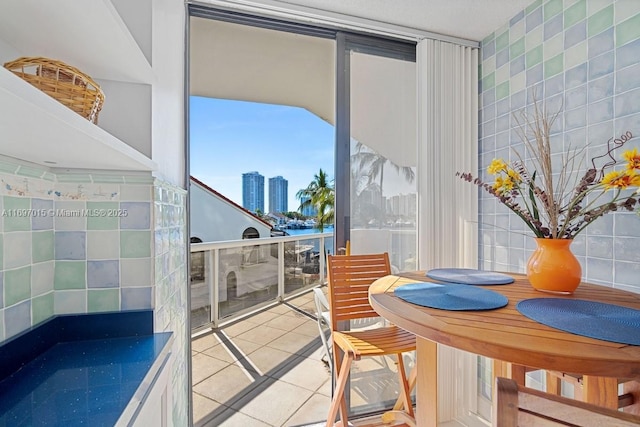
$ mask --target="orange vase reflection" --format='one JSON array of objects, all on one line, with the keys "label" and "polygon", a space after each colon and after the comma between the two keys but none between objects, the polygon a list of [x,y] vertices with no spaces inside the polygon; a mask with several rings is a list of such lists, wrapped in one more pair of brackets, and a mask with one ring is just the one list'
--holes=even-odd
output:
[{"label": "orange vase reflection", "polygon": [[574,292],[581,282],[581,265],[571,250],[570,246],[573,240],[569,239],[553,239],[535,238],[537,248],[529,259],[527,266],[527,276],[532,287],[537,290],[556,293],[569,294]]}]

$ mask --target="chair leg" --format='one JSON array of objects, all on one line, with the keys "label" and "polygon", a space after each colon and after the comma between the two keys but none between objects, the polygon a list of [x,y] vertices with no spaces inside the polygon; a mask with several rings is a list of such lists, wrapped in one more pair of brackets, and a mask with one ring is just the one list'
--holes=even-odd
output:
[{"label": "chair leg", "polygon": [[410,379],[408,382],[405,374],[404,365],[401,352],[400,354],[396,354],[397,360],[397,365],[400,390],[400,395],[392,410],[387,412],[382,415],[382,423],[389,424],[395,422],[402,422],[412,427],[416,426],[415,417],[411,401],[410,394],[416,383],[417,371],[416,367],[413,368],[410,374]]},{"label": "chair leg", "polygon": [[322,325],[322,322],[319,318],[317,322],[320,336],[324,349],[327,358],[327,362],[331,371],[333,370],[333,363],[332,356],[330,348],[330,345],[327,338],[325,334],[325,331]]},{"label": "chair leg", "polygon": [[342,426],[348,426],[348,417],[345,399],[344,398],[344,392],[349,375],[349,373],[353,358],[348,352],[345,352],[341,366],[337,367],[337,372],[338,376],[336,382],[336,388],[334,392],[327,419],[327,427],[333,426],[339,409],[340,410]]},{"label": "chair leg", "polygon": [[[409,389],[408,393],[410,398],[411,392],[415,389],[417,376],[417,365],[414,365],[410,373],[409,380],[408,378]],[[404,398],[402,394],[401,394],[395,404],[392,410],[401,410],[404,406]]]}]

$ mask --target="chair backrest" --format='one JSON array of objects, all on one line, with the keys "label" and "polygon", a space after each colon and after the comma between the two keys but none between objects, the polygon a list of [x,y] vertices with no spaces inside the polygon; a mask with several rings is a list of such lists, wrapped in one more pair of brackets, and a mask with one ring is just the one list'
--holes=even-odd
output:
[{"label": "chair backrest", "polygon": [[540,426],[614,426],[618,427],[629,426],[637,426],[640,422],[640,417],[575,400],[562,397],[525,387],[519,386],[514,380],[497,377],[496,382],[496,389],[493,401],[493,427]]},{"label": "chair backrest", "polygon": [[331,310],[332,330],[339,330],[338,322],[378,316],[369,303],[368,294],[369,287],[374,281],[391,273],[388,252],[377,254],[355,255],[329,255],[327,259],[328,277],[328,293]]}]

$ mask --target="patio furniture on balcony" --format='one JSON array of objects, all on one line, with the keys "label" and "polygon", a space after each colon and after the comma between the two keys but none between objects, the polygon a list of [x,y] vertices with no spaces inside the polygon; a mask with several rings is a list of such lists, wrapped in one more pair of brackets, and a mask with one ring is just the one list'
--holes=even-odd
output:
[{"label": "patio furniture on balcony", "polygon": [[[410,396],[411,386],[406,377],[402,353],[416,350],[416,339],[414,335],[396,326],[385,326],[358,331],[349,331],[341,330],[344,323],[355,319],[374,318],[378,316],[369,303],[368,296],[369,287],[373,281],[391,274],[388,253],[367,255],[350,255],[328,256],[328,275],[330,315],[333,345],[333,364],[336,377],[336,386],[327,419],[327,426],[334,424],[339,408],[343,427],[348,425],[348,413],[344,393],[353,360],[360,360],[362,356],[376,356],[395,355],[400,388],[400,397],[394,410],[383,414],[383,422],[400,421],[415,427],[414,413]],[[340,352],[345,354],[340,362]]]},{"label": "patio furniture on balcony", "polygon": [[523,425],[535,425],[554,426],[558,425],[585,426],[604,425],[617,426],[634,426],[640,424],[640,417],[610,409],[554,395],[518,385],[515,381],[507,378],[497,377],[493,402],[493,427],[509,427]]},{"label": "patio furniture on balcony", "polygon": [[[591,324],[590,332],[597,331],[606,335],[623,332],[627,335],[620,341],[583,335],[547,325],[521,314],[523,302],[559,302],[566,306],[575,306],[576,302],[592,307],[599,304],[613,307],[617,313],[640,309],[640,299],[636,293],[582,282],[577,293],[571,296],[545,297],[531,287],[525,275],[509,273],[514,279],[514,283],[503,285],[486,285],[481,288],[495,293],[490,297],[457,299],[460,303],[470,301],[486,303],[500,295],[507,300],[507,305],[493,309],[439,309],[427,305],[435,300],[433,292],[424,293],[430,283],[434,289],[447,286],[447,293],[466,285],[436,283],[423,270],[388,276],[377,280],[369,287],[369,301],[378,313],[390,321],[416,334],[417,340],[417,417],[417,426],[437,426],[439,402],[443,397],[439,392],[437,381],[438,369],[438,345],[442,344],[493,359],[493,375],[514,379],[519,384],[524,384],[526,367],[555,372],[571,372],[582,376],[582,397],[586,403],[615,410],[623,403],[625,412],[637,410],[636,403],[618,395],[618,380],[635,379],[640,371],[640,344],[636,344],[637,326],[627,320],[628,327],[609,327],[607,319],[615,316],[582,316],[579,322],[569,322],[574,325]],[[408,285],[419,285],[423,288],[422,296],[429,295],[419,305],[399,298],[396,291]],[[561,316],[546,316],[550,319],[575,319],[571,312],[556,310]]]},{"label": "patio furniture on balcony", "polygon": [[314,301],[316,309],[316,316],[319,333],[323,346],[324,352],[323,361],[326,356],[327,363],[332,373],[333,373],[333,366],[330,339],[327,338],[327,331],[330,335],[331,327],[330,328],[331,319],[330,321],[329,303],[324,293],[320,287],[313,288],[314,296]]}]

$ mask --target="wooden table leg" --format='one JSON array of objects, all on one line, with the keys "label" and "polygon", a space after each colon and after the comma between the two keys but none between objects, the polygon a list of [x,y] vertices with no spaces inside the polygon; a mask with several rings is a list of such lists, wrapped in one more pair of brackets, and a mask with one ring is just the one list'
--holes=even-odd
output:
[{"label": "wooden table leg", "polygon": [[492,384],[495,384],[495,377],[502,377],[512,379],[517,382],[518,385],[525,386],[525,375],[527,371],[526,366],[511,363],[494,359],[493,362],[493,380]]},{"label": "wooden table leg", "polygon": [[584,375],[583,378],[583,400],[587,402],[600,406],[618,410],[618,382],[616,378],[600,377]]},{"label": "wooden table leg", "polygon": [[417,378],[416,401],[416,422],[418,427],[437,427],[438,419],[438,383],[437,344],[421,337],[417,337],[416,348]]},{"label": "wooden table leg", "polygon": [[630,414],[640,415],[640,380],[634,380],[632,381],[628,381],[623,384],[623,393],[627,393],[631,395],[633,399],[633,403],[629,406],[624,407],[623,412],[632,413]]}]

